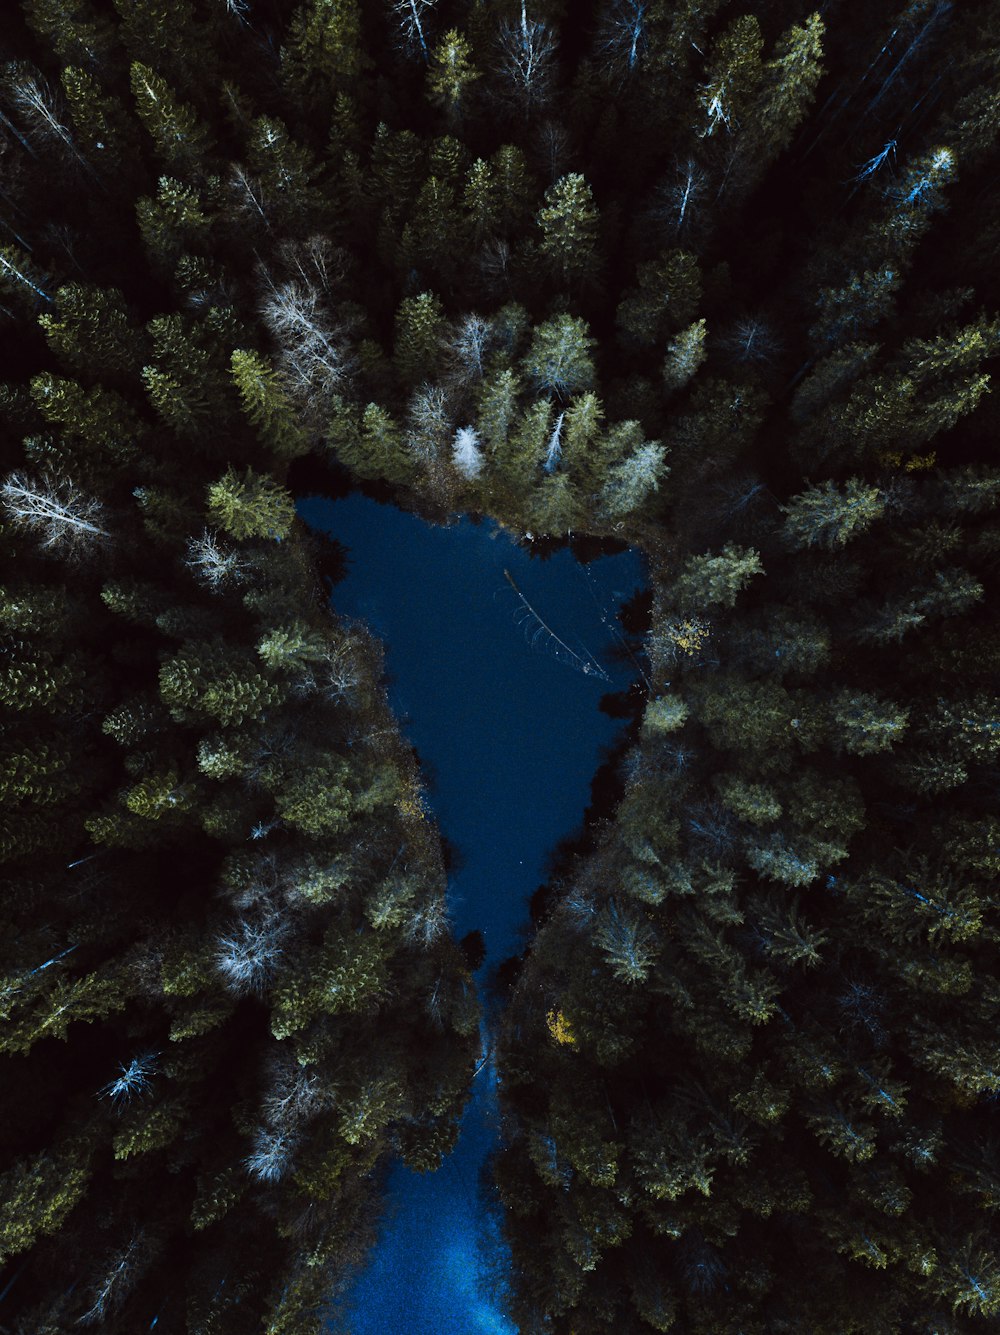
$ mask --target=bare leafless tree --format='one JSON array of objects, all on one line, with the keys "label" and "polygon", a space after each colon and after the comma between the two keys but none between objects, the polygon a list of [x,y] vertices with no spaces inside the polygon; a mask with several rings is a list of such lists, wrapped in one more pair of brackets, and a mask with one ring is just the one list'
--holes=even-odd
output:
[{"label": "bare leafless tree", "polygon": [[695,160],[690,158],[682,163],[678,163],[672,179],[668,179],[659,189],[652,213],[654,220],[666,223],[679,236],[693,225],[706,196],[708,185],[708,175]]},{"label": "bare leafless tree", "polygon": [[117,1249],[107,1258],[98,1275],[92,1282],[87,1296],[91,1301],[91,1305],[77,1320],[77,1325],[86,1326],[102,1324],[120,1310],[150,1261],[150,1250],[146,1234],[137,1231],[125,1245]]},{"label": "bare leafless tree", "polygon": [[432,463],[438,459],[452,432],[450,404],[444,388],[425,384],[413,393],[409,410],[410,432],[410,448],[416,457],[426,463]]},{"label": "bare leafless tree", "polygon": [[187,556],[185,563],[198,581],[214,592],[229,584],[240,583],[246,576],[246,567],[237,550],[224,546],[216,533],[206,529],[199,538],[190,538],[187,543]]},{"label": "bare leafless tree", "polygon": [[490,321],[475,313],[470,313],[461,318],[456,325],[452,337],[448,340],[447,349],[451,373],[450,378],[464,385],[481,381],[485,372],[485,359],[495,340],[495,334]]},{"label": "bare leafless tree", "polygon": [[287,935],[288,926],[276,912],[265,912],[260,915],[235,922],[217,942],[215,961],[228,989],[237,995],[261,994],[272,980],[283,951],[282,943]]},{"label": "bare leafless tree", "polygon": [[118,1075],[98,1091],[98,1097],[107,1098],[116,1110],[126,1108],[137,1098],[147,1095],[150,1091],[152,1077],[158,1071],[157,1058],[159,1053],[146,1053],[131,1060],[128,1065],[120,1064]]},{"label": "bare leafless tree", "polygon": [[436,6],[439,0],[392,0],[391,11],[399,26],[407,49],[419,51],[425,63],[429,63],[429,50],[424,23],[425,18]]},{"label": "bare leafless tree", "polygon": [[719,340],[718,347],[735,361],[748,364],[770,364],[781,352],[781,345],[768,321],[757,315],[738,318]]},{"label": "bare leafless tree", "polygon": [[470,481],[480,476],[484,463],[480,440],[473,426],[466,426],[458,429],[455,436],[452,449],[452,461],[457,470]]},{"label": "bare leafless tree", "polygon": [[96,178],[96,173],[76,146],[70,131],[63,120],[57,96],[41,76],[27,67],[18,67],[6,80],[6,91],[12,105],[20,116],[29,138],[57,143],[87,174]]},{"label": "bare leafless tree", "polygon": [[538,163],[544,178],[551,184],[564,174],[567,167],[570,150],[570,136],[564,124],[548,116],[540,125],[535,139],[533,157]]},{"label": "bare leafless tree", "polygon": [[480,250],[476,260],[483,288],[491,295],[497,295],[509,292],[511,285],[511,262],[512,258],[510,245],[505,238],[493,238],[486,242]]},{"label": "bare leafless tree", "polygon": [[279,1051],[271,1055],[265,1067],[266,1092],[262,1100],[261,1111],[267,1126],[274,1132],[295,1135],[298,1130],[320,1113],[332,1107],[336,1100],[336,1089],[314,1069],[304,1068],[289,1054]]},{"label": "bare leafless tree", "polygon": [[263,320],[280,349],[277,366],[286,386],[307,419],[317,425],[325,424],[333,396],[343,388],[351,370],[345,332],[331,316],[317,288],[297,278],[277,284],[271,282],[260,307]]},{"label": "bare leafless tree", "polygon": [[404,929],[404,934],[408,941],[421,946],[429,946],[446,931],[448,923],[447,907],[443,893],[434,893],[425,899],[409,916]]},{"label": "bare leafless tree", "polygon": [[364,678],[357,654],[357,647],[348,636],[341,641],[330,648],[316,661],[303,665],[291,681],[290,688],[293,694],[304,696],[316,695],[328,703],[337,704],[351,701]]},{"label": "bare leafless tree", "polygon": [[19,473],[12,473],[0,487],[0,504],[13,523],[30,531],[39,541],[42,548],[68,556],[77,555],[110,540],[111,534],[104,526],[104,507],[96,498],[86,495],[68,480],[45,477],[35,481]]},{"label": "bare leafless tree", "polygon": [[229,179],[235,207],[240,212],[256,215],[269,228],[270,223],[266,210],[266,200],[261,182],[249,176],[243,167],[234,163],[231,168]]},{"label": "bare leafless tree", "polygon": [[333,244],[329,237],[323,234],[312,234],[304,240],[287,240],[277,247],[277,256],[285,271],[285,277],[296,279],[309,288],[317,290],[325,301],[329,301],[341,287],[347,274],[351,258],[344,249]]},{"label": "bare leafless tree", "polygon": [[296,1141],[289,1133],[260,1127],[255,1136],[254,1151],[242,1161],[249,1174],[259,1181],[270,1184],[279,1181],[290,1168]]},{"label": "bare leafless tree", "polygon": [[519,21],[502,23],[499,34],[500,68],[519,106],[526,113],[549,101],[552,89],[556,40],[547,24],[527,19],[526,0],[522,0]]},{"label": "bare leafless tree", "polygon": [[649,5],[646,0],[612,0],[604,8],[599,21],[596,48],[598,57],[608,74],[622,83],[639,68],[648,45],[647,25]]}]

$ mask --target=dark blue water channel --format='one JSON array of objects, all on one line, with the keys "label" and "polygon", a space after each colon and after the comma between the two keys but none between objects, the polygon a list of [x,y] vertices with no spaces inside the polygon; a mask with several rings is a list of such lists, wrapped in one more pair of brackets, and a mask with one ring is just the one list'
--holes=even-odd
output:
[{"label": "dark blue water channel", "polygon": [[[397,509],[355,494],[338,501],[309,496],[298,503],[304,522],[348,547],[348,574],[332,591],[336,612],[366,622],[386,644],[391,704],[420,756],[440,830],[458,853],[448,892],[456,935],[482,930],[488,951],[482,975],[522,947],[530,896],[545,877],[547,859],[559,841],[578,829],[590,798],[590,781],[622,724],[599,708],[602,695],[627,689],[638,673],[617,636],[616,610],[645,582],[641,558],[632,551],[580,564],[566,548],[540,560],[491,524],[462,519],[437,528]],[[495,1072],[490,1061],[477,1078],[457,1147],[437,1173],[422,1176],[398,1164],[389,1175],[387,1211],[378,1242],[347,1298],[351,1335],[513,1335],[514,1327],[504,1315],[503,1280],[506,1264],[488,1199],[480,1190],[480,1171],[496,1140]],[[564,646],[560,647],[528,613],[517,589]]]}]

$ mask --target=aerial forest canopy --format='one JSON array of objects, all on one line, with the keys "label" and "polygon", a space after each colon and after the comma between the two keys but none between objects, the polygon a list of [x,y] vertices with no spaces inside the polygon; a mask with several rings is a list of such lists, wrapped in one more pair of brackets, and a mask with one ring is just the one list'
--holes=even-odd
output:
[{"label": "aerial forest canopy", "polygon": [[453,1143],[481,1047],[476,989],[447,921],[443,856],[415,760],[387,706],[378,643],[328,612],[317,550],[294,516],[295,471],[326,461],[432,520],[470,510],[531,538],[585,535],[638,545],[650,559],[649,696],[624,766],[624,799],[551,894],[501,1018],[499,1057],[504,1134],[494,1165],[512,1257],[512,1315],[524,1334],[961,1335],[1000,1316],[1000,1070],[998,630],[1000,412],[989,382],[1000,350],[1000,5],[996,1],[564,0],[25,0],[5,7],[0,47],[0,471],[3,933],[0,981],[0,1331],[318,1335],[326,1306],[370,1242],[387,1161],[433,1170]]}]

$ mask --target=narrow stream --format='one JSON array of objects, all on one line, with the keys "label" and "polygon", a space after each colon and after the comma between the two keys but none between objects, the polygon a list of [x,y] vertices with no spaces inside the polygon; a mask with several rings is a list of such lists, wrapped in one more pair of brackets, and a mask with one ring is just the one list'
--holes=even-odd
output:
[{"label": "narrow stream", "polygon": [[[530,896],[545,878],[547,858],[560,840],[578,829],[590,798],[590,781],[622,724],[598,708],[603,694],[626,690],[638,669],[618,647],[616,611],[645,582],[641,558],[632,551],[581,564],[565,549],[538,560],[492,525],[463,518],[448,527],[433,527],[411,515],[356,494],[339,501],[309,496],[298,503],[302,519],[349,548],[348,574],[332,591],[336,612],[366,622],[386,645],[392,707],[419,753],[439,827],[459,855],[448,886],[455,936],[477,929],[484,933],[487,955],[478,979],[522,947]],[[379,1240],[347,1298],[348,1324],[352,1335],[514,1335],[503,1300],[506,1261],[480,1171],[496,1140],[495,1071],[490,1061],[477,1078],[458,1145],[437,1173],[422,1176],[398,1164],[390,1173],[388,1204]]]}]

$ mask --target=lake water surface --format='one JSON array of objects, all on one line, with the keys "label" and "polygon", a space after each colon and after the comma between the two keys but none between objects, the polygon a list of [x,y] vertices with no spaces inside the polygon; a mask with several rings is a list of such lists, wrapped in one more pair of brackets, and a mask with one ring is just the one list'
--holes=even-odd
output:
[{"label": "lake water surface", "polygon": [[[491,525],[462,518],[448,527],[433,527],[413,516],[355,493],[340,501],[308,496],[297,507],[306,524],[335,538],[349,548],[348,573],[332,592],[337,613],[366,622],[386,645],[391,703],[406,735],[418,749],[436,818],[459,857],[448,888],[455,934],[482,930],[488,955],[479,977],[522,948],[530,896],[545,878],[547,858],[559,841],[578,829],[590,798],[590,780],[622,724],[598,708],[603,694],[625,690],[638,674],[616,636],[618,606],[645,583],[641,558],[633,551],[580,564],[566,548],[539,560]],[[397,1165],[389,1175],[387,1211],[378,1243],[348,1296],[348,1321],[353,1335],[514,1335],[502,1298],[506,1259],[497,1235],[489,1192],[480,1190],[481,1169],[496,1143],[495,1071],[490,1061],[478,1076],[457,1147],[437,1173],[422,1175]],[[517,590],[565,645],[561,649],[528,612]],[[579,669],[583,663],[597,664],[608,677]]]}]

